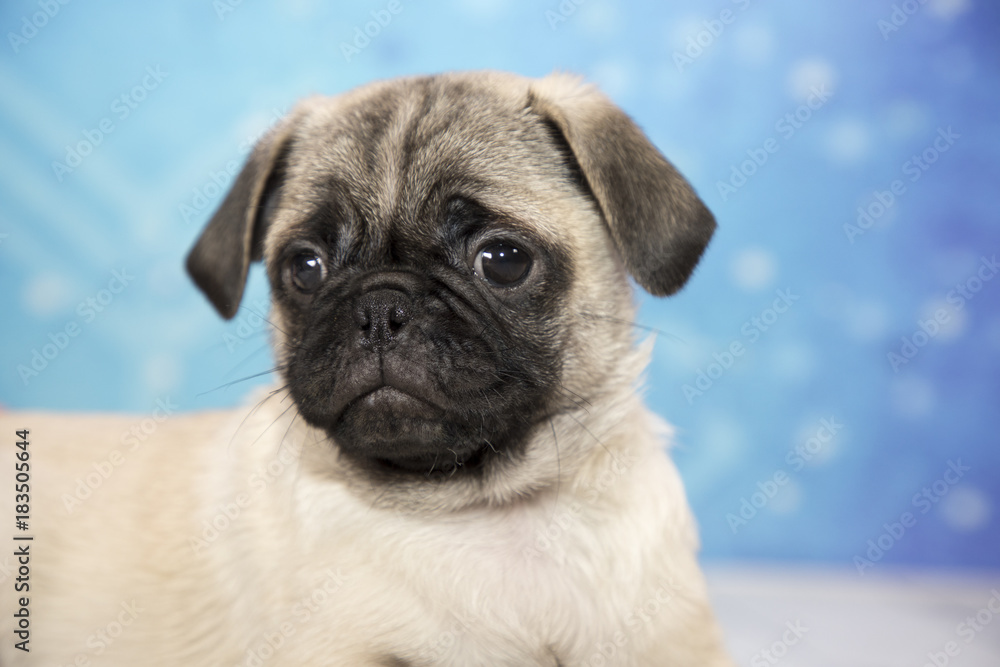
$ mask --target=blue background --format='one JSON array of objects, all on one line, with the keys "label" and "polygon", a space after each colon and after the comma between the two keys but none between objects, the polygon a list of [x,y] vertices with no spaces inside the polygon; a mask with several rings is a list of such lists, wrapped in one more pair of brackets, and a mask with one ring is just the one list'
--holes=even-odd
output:
[{"label": "blue background", "polygon": [[[231,161],[242,161],[252,140],[303,95],[337,93],[377,78],[454,69],[496,68],[538,77],[557,69],[579,72],[604,87],[692,182],[718,217],[720,229],[691,283],[676,298],[658,300],[642,295],[641,324],[660,330],[647,393],[653,408],[678,427],[676,455],[699,519],[706,558],[815,560],[849,568],[907,510],[916,519],[871,568],[900,564],[973,568],[1000,567],[1000,282],[982,262],[1000,252],[998,33],[1000,6],[986,1],[952,0],[900,3],[892,31],[893,2],[883,1],[655,3],[536,3],[475,0],[408,3],[355,54],[343,50],[388,3],[244,2],[230,8],[204,1],[163,3],[70,2],[35,31],[24,26],[45,2],[5,2],[0,14],[0,228],[0,403],[12,407],[150,412],[159,397],[189,409],[238,404],[256,379],[216,390],[222,384],[271,368],[264,327],[256,317],[267,289],[258,266],[238,319],[223,323],[182,273],[182,258],[222,194],[215,183]],[[114,129],[60,182],[52,166],[106,119]],[[937,312],[945,320],[907,362],[894,369],[888,359]],[[785,457],[820,433],[823,418],[841,425],[800,470]],[[129,285],[91,316],[85,300],[103,296],[116,271],[124,271]],[[66,343],[36,376],[20,373],[53,339]],[[148,68],[162,73],[134,96],[126,118],[119,98],[143,83]],[[797,297],[785,313],[768,313],[778,289]],[[745,524],[733,523],[744,499],[761,506]],[[702,395],[684,394],[701,372],[714,376]],[[937,481],[958,461],[968,469],[955,484]],[[914,173],[911,157],[925,152],[935,162]],[[724,193],[734,168],[752,174]],[[956,286],[980,289],[957,307]],[[773,497],[752,496],[779,474]],[[723,353],[737,340],[746,352],[730,361]],[[877,215],[856,230],[859,206]],[[895,179],[904,187],[887,206],[888,194]],[[925,486],[935,502],[913,501]],[[781,120],[798,112],[794,133]],[[73,322],[79,335],[59,336]]]}]

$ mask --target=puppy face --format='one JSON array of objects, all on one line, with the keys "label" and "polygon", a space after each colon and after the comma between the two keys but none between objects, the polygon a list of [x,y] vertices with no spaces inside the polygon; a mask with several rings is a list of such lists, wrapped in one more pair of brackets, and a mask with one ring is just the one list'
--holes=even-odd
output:
[{"label": "puppy face", "polygon": [[323,432],[346,465],[381,483],[404,484],[439,472],[468,484],[498,483],[518,468],[550,457],[543,434],[559,416],[575,412],[615,384],[616,367],[631,345],[628,273],[653,294],[671,294],[686,281],[711,235],[715,222],[690,188],[623,113],[595,91],[564,75],[534,81],[497,73],[473,73],[378,83],[336,98],[306,100],[258,147],[188,258],[189,272],[221,313],[230,318],[237,310],[250,261],[264,259],[272,290],[276,357],[300,415]]}]

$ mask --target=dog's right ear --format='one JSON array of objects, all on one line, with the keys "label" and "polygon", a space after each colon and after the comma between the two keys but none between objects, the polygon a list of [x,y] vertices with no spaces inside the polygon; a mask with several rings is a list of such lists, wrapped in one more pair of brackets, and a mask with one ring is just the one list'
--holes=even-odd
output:
[{"label": "dog's right ear", "polygon": [[231,319],[237,311],[244,291],[250,263],[261,258],[263,237],[268,223],[268,203],[275,201],[284,178],[285,164],[292,140],[292,132],[296,120],[295,116],[288,116],[259,140],[223,201],[205,227],[196,243],[187,256],[186,267],[192,279],[224,318]]}]

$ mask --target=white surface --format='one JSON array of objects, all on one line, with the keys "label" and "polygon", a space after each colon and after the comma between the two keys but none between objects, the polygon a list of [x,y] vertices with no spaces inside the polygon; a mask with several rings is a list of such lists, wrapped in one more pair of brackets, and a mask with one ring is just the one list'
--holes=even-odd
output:
[{"label": "white surface", "polygon": [[[784,667],[939,667],[1000,667],[1000,571],[979,575],[895,570],[867,571],[863,577],[851,569],[837,570],[809,569],[793,566],[713,566],[706,567],[710,591],[731,652],[738,665],[749,667],[780,665]],[[776,651],[785,655],[765,657],[761,652],[777,642]],[[798,621],[801,637],[786,631]],[[946,643],[955,642],[951,648],[954,656],[945,654]],[[795,642],[782,647],[783,637]],[[966,621],[971,616],[976,627]]]}]

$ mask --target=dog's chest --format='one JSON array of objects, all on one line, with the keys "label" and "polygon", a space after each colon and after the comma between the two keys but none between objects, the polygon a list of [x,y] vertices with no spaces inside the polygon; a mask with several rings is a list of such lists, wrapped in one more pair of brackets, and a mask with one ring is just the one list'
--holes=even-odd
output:
[{"label": "dog's chest", "polygon": [[342,569],[345,582],[338,594],[352,618],[370,618],[354,631],[360,643],[393,647],[393,656],[417,665],[566,665],[597,638],[613,636],[627,612],[635,575],[608,557],[607,544],[616,544],[613,527],[551,507],[529,508],[457,518],[449,522],[396,519],[369,523],[364,535],[356,534],[355,554],[369,554]]}]

